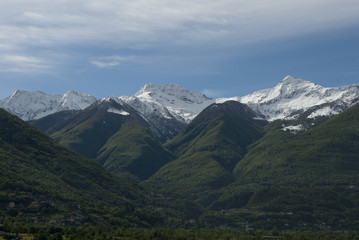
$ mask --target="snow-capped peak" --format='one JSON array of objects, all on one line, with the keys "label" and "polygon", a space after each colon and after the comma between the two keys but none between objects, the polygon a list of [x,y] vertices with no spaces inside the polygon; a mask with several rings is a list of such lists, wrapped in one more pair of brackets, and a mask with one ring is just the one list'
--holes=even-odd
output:
[{"label": "snow-capped peak", "polygon": [[30,99],[33,95],[37,95],[38,98],[45,97],[47,94],[41,91],[31,92],[29,92],[21,90],[16,90],[12,95],[4,99],[3,101],[6,101],[8,103],[14,103],[20,100],[23,100]]},{"label": "snow-capped peak", "polygon": [[[132,96],[111,97],[102,99],[102,101],[107,101],[114,100],[120,103],[125,103],[129,105],[144,117],[148,121],[161,131],[166,132],[168,128],[173,128],[175,123],[177,130],[194,119],[204,108],[215,102],[220,103],[230,100],[234,100],[246,104],[254,110],[263,115],[267,120],[272,121],[278,119],[290,119],[294,118],[305,111],[310,110],[308,114],[308,118],[315,118],[319,116],[327,116],[334,115],[358,102],[359,102],[359,86],[355,85],[348,87],[329,88],[323,87],[315,83],[288,75],[274,87],[254,92],[246,96],[217,99],[211,99],[200,93],[188,90],[176,84],[147,84]],[[90,95],[72,90],[62,95],[51,95],[40,91],[32,92],[18,90],[0,102],[1,107],[25,120],[30,120],[37,119],[56,112],[64,110],[77,110],[86,108],[97,100]]]},{"label": "snow-capped peak", "polygon": [[[349,106],[358,101],[359,90],[358,86],[354,86],[347,88],[326,88],[309,81],[293,77],[288,75],[278,84],[273,88],[258,91],[243,97],[236,97],[237,100],[250,106],[254,110],[259,112],[265,116],[270,121],[278,119],[290,119],[307,110],[315,106],[326,104],[326,105],[340,101],[346,102]],[[337,110],[333,108],[327,108],[326,111],[320,111],[316,114],[324,114],[329,115],[338,114]],[[224,102],[227,99],[220,99],[216,101]]]},{"label": "snow-capped peak", "polygon": [[39,91],[31,92],[21,90],[17,90],[10,96],[0,101],[0,107],[3,108],[13,114],[18,116],[24,120],[35,120],[56,112],[66,110],[78,110],[83,109],[89,106],[96,101],[96,98],[84,93],[77,92],[72,90],[62,95],[57,95],[47,94],[43,92]]},{"label": "snow-capped peak", "polygon": [[288,75],[282,79],[281,83],[289,83],[304,82],[310,82],[302,79],[296,78],[290,75]]},{"label": "snow-capped peak", "polygon": [[169,84],[159,85],[150,83],[142,87],[136,94],[131,97],[120,97],[120,99],[126,102],[145,116],[153,115],[156,112],[164,117],[169,119],[173,118],[188,123],[206,107],[215,101],[200,93],[194,92],[186,89],[176,84]]},{"label": "snow-capped peak", "polygon": [[316,86],[320,87],[320,86],[312,82],[302,79],[293,77],[289,75],[288,75],[275,87],[288,90],[304,89],[302,88],[316,87]]},{"label": "snow-capped peak", "polygon": [[70,90],[62,96],[61,103],[61,108],[64,110],[77,110],[84,109],[86,108],[97,100],[97,99],[90,95],[85,93],[74,91],[76,90]]},{"label": "snow-capped peak", "polygon": [[202,94],[188,90],[176,84],[167,84],[163,85],[153,84],[145,84],[137,93],[130,97],[126,96],[119,97],[117,101],[123,101],[139,112],[162,136],[166,140],[170,139],[177,135],[180,130],[188,123],[194,119],[202,110],[214,102],[214,100],[209,98]]},{"label": "snow-capped peak", "polygon": [[204,95],[200,93],[191,91],[184,88],[176,84],[166,84],[162,85],[154,84],[150,83],[141,88],[134,96],[140,98],[151,98],[156,100],[160,102],[171,101],[171,102],[175,101],[179,101],[198,104],[202,104],[204,102],[210,99]]}]

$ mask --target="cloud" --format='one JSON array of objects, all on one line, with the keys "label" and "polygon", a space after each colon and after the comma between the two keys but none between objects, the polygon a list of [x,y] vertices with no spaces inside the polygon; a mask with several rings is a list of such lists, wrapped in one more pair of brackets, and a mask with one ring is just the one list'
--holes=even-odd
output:
[{"label": "cloud", "polygon": [[124,59],[120,56],[111,56],[107,57],[102,57],[95,59],[94,59],[89,62],[96,66],[100,68],[109,68],[117,66],[121,64],[121,61]]},{"label": "cloud", "polygon": [[28,56],[9,55],[4,55],[2,56],[1,57],[2,61],[11,62],[22,64],[37,64],[41,62],[40,60],[34,57]]},{"label": "cloud", "polygon": [[4,44],[0,43],[0,50],[3,51],[11,50],[13,47],[9,44]]},{"label": "cloud", "polygon": [[200,92],[208,97],[212,98],[216,98],[223,97],[225,94],[225,92],[221,90],[205,89]]},{"label": "cloud", "polygon": [[358,19],[359,2],[353,0],[339,1],[335,0],[299,1],[273,0],[224,0],[220,1],[208,0],[188,0],[178,1],[156,0],[136,0],[132,1],[118,0],[88,0],[51,2],[44,0],[31,1],[25,0],[3,0],[0,4],[2,14],[1,25],[10,33],[15,32],[16,36],[23,31],[23,37],[17,40],[29,44],[28,40],[37,40],[39,44],[46,42],[55,44],[62,43],[73,43],[110,42],[116,44],[137,44],[142,43],[153,44],[170,40],[177,44],[187,44],[191,41],[204,43],[208,41],[229,40],[224,38],[233,37],[235,41],[248,41],[254,38],[262,39],[268,36],[279,36],[295,34],[326,28],[330,28],[340,24],[355,23]]},{"label": "cloud", "polygon": [[47,69],[48,67],[43,60],[40,59],[32,56],[14,55],[0,55],[0,62],[1,64],[0,71],[5,72],[26,72],[39,71],[43,71]]},{"label": "cloud", "polygon": [[98,57],[91,60],[90,59],[90,63],[98,67],[99,68],[113,68],[120,65],[125,64],[136,62],[140,62],[143,57],[135,56],[127,56],[111,55],[113,56]]},{"label": "cloud", "polygon": [[[75,1],[65,0],[59,1],[37,0],[1,0],[0,5],[0,49],[5,49],[8,55],[26,56],[35,48],[61,53],[66,49],[66,54],[81,54],[82,48],[93,49],[98,51],[109,50],[133,49],[155,51],[166,49],[170,52],[182,52],[184,48],[195,49],[200,49],[204,52],[243,47],[249,44],[288,37],[359,23],[359,2],[355,0],[313,0],[292,1],[284,0],[185,0],[179,1],[157,0],[81,0]],[[91,59],[92,64],[101,68],[107,68],[121,65],[126,59]],[[57,64],[57,59],[53,57],[51,64]],[[38,63],[31,63],[37,66],[41,65]],[[24,64],[26,60],[22,59]]]},{"label": "cloud", "polygon": [[114,67],[120,65],[120,62],[118,61],[103,62],[94,60],[92,60],[91,63],[96,66],[100,68],[109,68]]}]

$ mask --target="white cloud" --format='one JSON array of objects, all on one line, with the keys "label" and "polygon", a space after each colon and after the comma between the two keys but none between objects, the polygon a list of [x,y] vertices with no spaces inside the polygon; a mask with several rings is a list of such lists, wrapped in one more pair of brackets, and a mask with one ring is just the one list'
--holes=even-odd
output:
[{"label": "white cloud", "polygon": [[10,55],[2,55],[4,56],[0,56],[1,60],[1,61],[6,62],[13,62],[19,64],[39,64],[41,61],[38,59],[34,57],[28,56]]},{"label": "white cloud", "polygon": [[5,72],[26,72],[39,71],[43,71],[47,69],[48,67],[43,60],[40,59],[32,56],[14,55],[0,55],[0,65],[1,63],[0,71]]},{"label": "white cloud", "polygon": [[90,63],[100,68],[111,68],[124,64],[136,62],[140,62],[142,57],[136,56],[127,56],[111,55],[113,56],[98,57],[91,60],[90,59]]},{"label": "white cloud", "polygon": [[[75,1],[65,0],[59,1],[37,0],[1,0],[0,5],[0,49],[5,49],[9,55],[26,55],[31,48],[47,48],[54,52],[66,47],[79,48],[86,47],[104,49],[121,49],[125,48],[140,49],[159,49],[166,46],[179,48],[184,46],[196,49],[201,48],[208,50],[244,45],[250,43],[294,36],[359,23],[359,2],[355,0],[303,0],[299,1],[277,0],[185,0],[179,1],[157,0],[79,0]],[[93,59],[91,63],[102,68],[114,67],[122,63],[124,59]]]},{"label": "white cloud", "polygon": [[225,92],[221,90],[205,89],[200,92],[208,97],[212,98],[216,98],[223,97],[225,94]]},{"label": "white cloud", "polygon": [[92,60],[91,63],[96,66],[100,68],[109,68],[114,67],[120,65],[120,62],[118,61],[103,62],[94,60]]},{"label": "white cloud", "polygon": [[9,44],[4,44],[0,43],[0,50],[3,51],[11,50],[13,47]]},{"label": "white cloud", "polygon": [[[234,37],[237,41],[243,39],[247,41],[254,38],[265,38],[269,35],[276,36],[282,36],[288,34],[298,34],[343,24],[355,23],[358,19],[359,2],[352,0],[339,1],[335,0],[299,1],[275,0],[224,0],[220,1],[208,0],[186,0],[178,1],[156,0],[136,0],[132,1],[118,0],[104,0],[73,1],[65,0],[56,2],[44,0],[31,1],[25,0],[3,0],[0,4],[1,13],[7,17],[1,17],[1,24],[10,34],[13,30],[17,35],[20,29],[26,37],[18,40],[22,42],[29,40],[39,40],[40,45],[46,39],[54,44],[61,42],[70,43],[86,40],[91,42],[104,41],[120,44],[128,44],[132,42],[160,42],[169,40],[184,44],[191,40],[203,42],[229,37]],[[6,14],[9,10],[11,14]]]}]

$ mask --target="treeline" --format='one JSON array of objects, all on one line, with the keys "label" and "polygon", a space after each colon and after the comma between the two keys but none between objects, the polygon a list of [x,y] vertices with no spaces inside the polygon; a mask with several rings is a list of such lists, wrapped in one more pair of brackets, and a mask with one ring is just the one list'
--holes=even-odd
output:
[{"label": "treeline", "polygon": [[104,240],[108,239],[119,240],[121,239],[168,240],[172,239],[177,240],[202,240],[217,240],[221,239],[226,240],[249,240],[264,239],[309,240],[339,239],[352,240],[359,239],[359,232],[349,231],[326,231],[316,232],[312,231],[294,232],[281,232],[275,229],[271,231],[264,231],[260,230],[252,231],[240,231],[229,229],[196,229],[198,228],[186,229],[156,228],[147,229],[141,228],[123,228],[107,226],[70,227],[64,227],[37,225],[26,226],[15,222],[4,222],[0,227],[0,231],[3,236],[0,236],[0,239],[21,239],[25,240],[29,239],[46,240],[75,240],[88,239]]}]

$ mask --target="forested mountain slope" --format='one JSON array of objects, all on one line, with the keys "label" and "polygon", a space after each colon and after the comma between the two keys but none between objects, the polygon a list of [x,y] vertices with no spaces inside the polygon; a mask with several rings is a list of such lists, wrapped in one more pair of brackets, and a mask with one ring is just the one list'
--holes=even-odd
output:
[{"label": "forested mountain slope", "polygon": [[2,216],[18,217],[24,220],[48,222],[52,220],[57,224],[71,224],[75,225],[90,224],[109,221],[113,221],[119,224],[132,225],[145,225],[150,223],[142,220],[134,210],[136,206],[146,207],[146,193],[143,188],[126,180],[115,177],[91,160],[86,159],[66,149],[27,123],[12,115],[0,109],[0,167],[1,171],[0,178],[0,211]]}]

